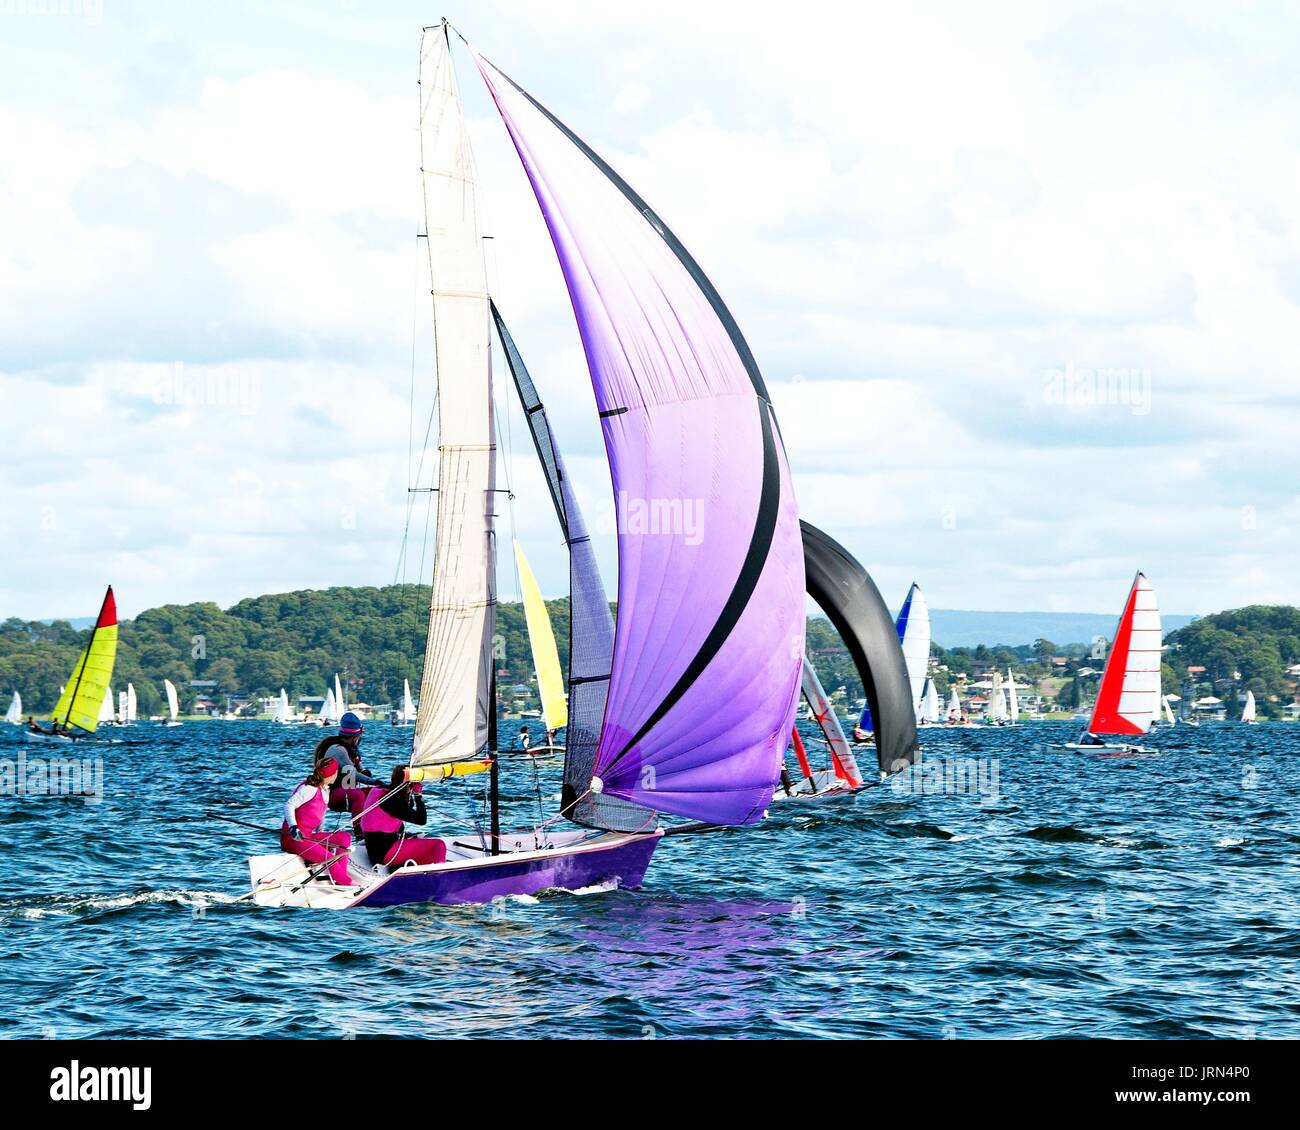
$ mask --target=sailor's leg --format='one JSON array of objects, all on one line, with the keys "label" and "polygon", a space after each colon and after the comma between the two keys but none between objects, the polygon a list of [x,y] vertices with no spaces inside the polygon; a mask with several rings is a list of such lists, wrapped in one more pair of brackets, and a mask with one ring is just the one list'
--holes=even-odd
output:
[{"label": "sailor's leg", "polygon": [[390,850],[385,859],[385,865],[391,868],[396,868],[409,861],[419,865],[442,863],[446,861],[446,844],[442,839],[408,837],[397,844]]}]

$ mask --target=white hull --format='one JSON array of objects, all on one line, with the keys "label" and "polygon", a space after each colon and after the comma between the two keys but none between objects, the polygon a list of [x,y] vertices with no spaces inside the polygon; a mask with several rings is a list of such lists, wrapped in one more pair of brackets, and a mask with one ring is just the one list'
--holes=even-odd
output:
[{"label": "white hull", "polygon": [[1145,747],[1129,743],[1105,743],[1101,744],[1091,743],[1069,742],[1049,747],[1052,751],[1076,752],[1106,754],[1122,753],[1127,754],[1152,754],[1159,751],[1149,747]]},{"label": "white hull", "polygon": [[834,797],[852,796],[857,790],[842,779],[835,776],[832,770],[814,770],[811,783],[807,778],[792,779],[789,792],[779,785],[773,797],[773,803],[791,800],[816,800]]},{"label": "white hull", "polygon": [[62,734],[56,735],[34,732],[30,730],[24,730],[21,736],[23,741],[37,744],[42,743],[70,743],[75,740],[72,736]]}]

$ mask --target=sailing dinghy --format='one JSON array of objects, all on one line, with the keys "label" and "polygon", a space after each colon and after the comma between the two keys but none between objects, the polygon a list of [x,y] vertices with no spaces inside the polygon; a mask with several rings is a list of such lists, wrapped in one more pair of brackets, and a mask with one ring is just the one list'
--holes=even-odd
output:
[{"label": "sailing dinghy", "polygon": [[1155,594],[1145,575],[1137,572],[1115,632],[1093,710],[1084,732],[1076,742],[1065,743],[1052,748],[1081,752],[1143,754],[1156,752],[1128,741],[1106,742],[1106,737],[1137,738],[1147,733],[1160,710],[1162,634],[1160,616]]},{"label": "sailing dinghy", "polygon": [[13,693],[10,704],[5,716],[5,722],[12,724],[20,724],[22,719],[22,700],[19,692],[16,689]]},{"label": "sailing dinghy", "polygon": [[405,727],[415,722],[416,712],[411,693],[409,679],[404,679],[402,705],[399,710],[393,713],[391,721],[394,727]]},{"label": "sailing dinghy", "polygon": [[[896,622],[897,637],[902,648],[911,697],[914,718],[917,723],[923,722],[925,686],[927,682],[931,634],[928,606],[918,584],[913,583],[899,612]],[[854,730],[854,740],[861,742],[874,741],[875,724],[868,701]]]},{"label": "sailing dinghy", "polygon": [[[804,581],[800,529],[785,453],[765,385],[736,322],[695,261],[644,201],[591,148],[477,52],[474,57],[525,167],[565,276],[597,402],[614,487],[618,525],[618,618],[614,629],[584,528],[542,411],[527,410],[538,446],[571,557],[570,713],[560,814],[580,826],[577,831],[556,831],[553,820],[518,833],[500,829],[493,636],[495,617],[495,457],[488,327],[491,314],[512,367],[519,360],[487,295],[472,162],[444,23],[425,31],[421,52],[421,147],[437,358],[439,439],[436,547],[428,636],[409,776],[427,780],[488,771],[490,827],[449,837],[446,862],[387,870],[372,866],[360,845],[351,851],[352,888],[321,882],[297,856],[271,855],[250,859],[254,901],[264,905],[348,907],[467,902],[610,882],[637,887],[663,834],[658,812],[715,825],[757,823],[771,802],[796,710],[804,645]],[[643,500],[691,499],[701,483],[711,484],[708,517],[695,537],[674,529],[648,536],[628,508]]]},{"label": "sailing dinghy", "polygon": [[77,661],[70,678],[62,689],[51,717],[51,727],[48,731],[38,727],[24,729],[22,736],[28,742],[66,741],[94,733],[99,725],[112,674],[117,649],[118,627],[114,594],[109,586],[90,636]]},{"label": "sailing dinghy", "polygon": [[789,799],[819,799],[823,797],[849,795],[864,787],[865,783],[841,724],[813,666],[805,655],[801,678],[801,686],[813,720],[817,725],[826,744],[830,763],[826,768],[814,769],[809,761],[806,748],[797,727],[792,730],[792,748],[799,770],[798,778],[783,768],[781,786],[774,795],[774,801]]},{"label": "sailing dinghy", "polygon": [[1241,722],[1248,724],[1256,724],[1256,703],[1253,691],[1247,690],[1244,704],[1241,716]]},{"label": "sailing dinghy", "polygon": [[178,720],[179,708],[179,702],[177,688],[169,679],[164,679],[164,686],[168,709],[168,718],[163,724],[166,728],[176,727],[183,724]]}]

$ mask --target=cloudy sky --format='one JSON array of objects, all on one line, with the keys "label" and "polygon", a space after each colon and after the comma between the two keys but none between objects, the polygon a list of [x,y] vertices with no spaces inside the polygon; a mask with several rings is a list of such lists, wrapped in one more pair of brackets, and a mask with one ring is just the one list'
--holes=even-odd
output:
[{"label": "cloudy sky", "polygon": [[[704,265],[744,328],[775,398],[804,513],[855,551],[894,606],[915,578],[938,608],[1116,611],[1136,568],[1148,572],[1167,611],[1200,613],[1251,602],[1300,601],[1300,410],[1300,66],[1292,58],[1300,21],[1289,5],[1143,4],[868,5],[846,18],[845,5],[486,3],[148,3],[120,0],[0,1],[0,397],[0,616],[91,615],[109,579],[127,616],[156,604],[419,577],[424,495],[404,573],[399,560],[411,474],[433,388],[426,287],[420,276],[416,76],[420,27],[446,13],[480,49],[578,131],[642,192]],[[612,504],[581,350],[546,233],[500,122],[463,52],[457,59],[484,193],[493,288],[550,407],[612,568]],[[516,525],[548,595],[564,592],[563,551],[516,407],[502,401]],[[516,591],[506,554],[501,593]]]}]

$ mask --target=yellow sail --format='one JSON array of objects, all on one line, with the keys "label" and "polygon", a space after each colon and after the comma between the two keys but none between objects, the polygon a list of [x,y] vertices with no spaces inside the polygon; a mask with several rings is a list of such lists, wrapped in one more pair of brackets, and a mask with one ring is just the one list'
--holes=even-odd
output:
[{"label": "yellow sail", "polygon": [[52,716],[54,722],[92,733],[96,730],[107,689],[111,681],[117,647],[118,629],[114,596],[110,585],[91,636],[58,700]]},{"label": "yellow sail", "polygon": [[514,545],[530,641],[542,704],[543,721],[548,731],[558,730],[567,724],[568,717],[563,678],[556,644],[549,616],[535,578],[519,543],[515,541]]}]

